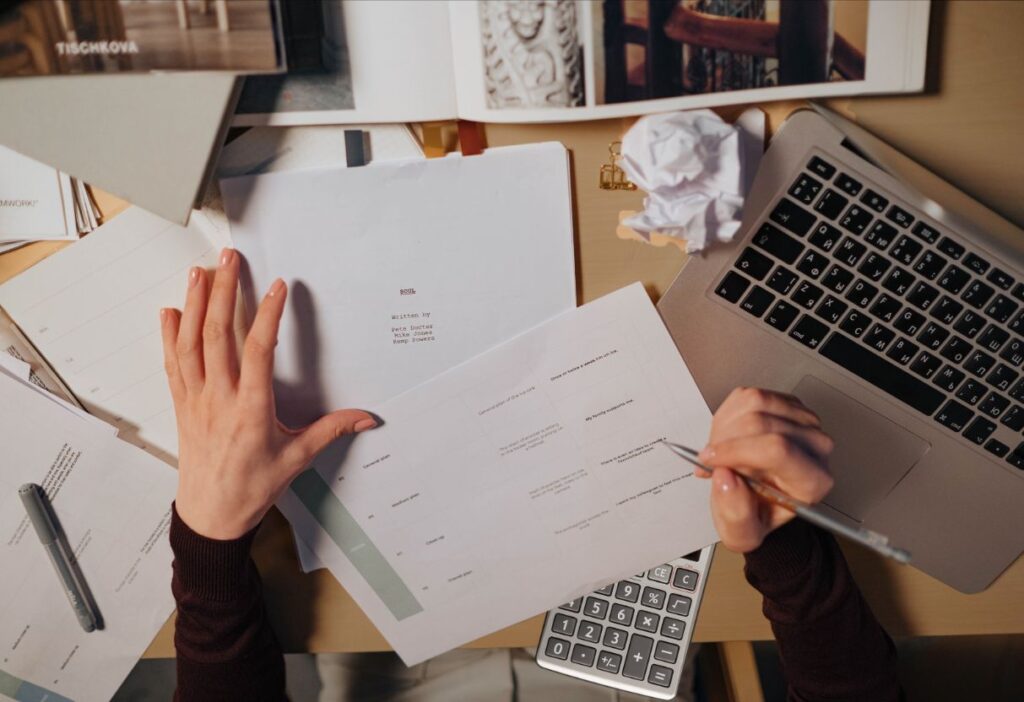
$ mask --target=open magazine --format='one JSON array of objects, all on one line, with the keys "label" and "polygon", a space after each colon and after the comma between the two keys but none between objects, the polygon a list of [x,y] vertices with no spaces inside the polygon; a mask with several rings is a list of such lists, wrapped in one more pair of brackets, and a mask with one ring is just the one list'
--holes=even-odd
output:
[{"label": "open magazine", "polygon": [[319,35],[309,35],[321,48],[324,69],[287,75],[248,78],[235,118],[235,125],[272,125],[465,119],[494,122],[567,121],[625,116],[667,110],[808,97],[920,91],[924,83],[929,4],[926,0],[509,0],[412,2],[320,0]]}]

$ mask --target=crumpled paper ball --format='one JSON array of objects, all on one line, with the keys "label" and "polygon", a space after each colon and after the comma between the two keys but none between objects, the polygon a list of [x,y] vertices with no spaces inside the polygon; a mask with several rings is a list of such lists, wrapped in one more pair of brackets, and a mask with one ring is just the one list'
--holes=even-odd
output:
[{"label": "crumpled paper ball", "polygon": [[624,220],[622,224],[647,237],[654,232],[686,240],[687,252],[701,251],[713,242],[729,242],[740,228],[744,199],[763,150],[764,114],[758,109],[746,110],[735,125],[728,124],[709,109],[652,115],[642,118],[623,136],[621,166],[632,182],[647,193],[643,211]]}]

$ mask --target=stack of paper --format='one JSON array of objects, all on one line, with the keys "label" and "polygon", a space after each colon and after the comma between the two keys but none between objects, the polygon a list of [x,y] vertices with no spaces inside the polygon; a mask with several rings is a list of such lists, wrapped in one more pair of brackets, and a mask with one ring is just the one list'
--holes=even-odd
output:
[{"label": "stack of paper", "polygon": [[0,145],[0,253],[33,241],[46,240],[76,240],[79,235],[92,231],[98,224],[99,213],[84,183],[48,166]]},{"label": "stack of paper", "polygon": [[[85,701],[110,699],[143,651],[175,607],[170,591],[171,553],[167,538],[176,474],[155,458],[117,439],[114,428],[30,382],[28,365],[7,354],[0,354],[0,444],[5,448],[0,464],[0,599],[0,695],[17,700]],[[101,615],[103,628],[89,634],[82,630],[51,563],[31,527],[17,493],[19,486],[30,481],[43,486],[61,523]]]}]

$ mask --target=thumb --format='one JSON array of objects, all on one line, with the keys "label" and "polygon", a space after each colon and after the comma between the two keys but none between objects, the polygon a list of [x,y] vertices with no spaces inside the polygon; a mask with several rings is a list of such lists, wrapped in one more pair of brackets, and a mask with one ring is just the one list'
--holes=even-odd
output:
[{"label": "thumb", "polygon": [[333,412],[322,417],[299,432],[296,442],[304,457],[304,464],[308,462],[332,442],[344,435],[365,431],[377,427],[377,421],[373,416],[362,410],[344,409]]},{"label": "thumb", "polygon": [[764,536],[764,530],[760,519],[759,508],[756,497],[750,489],[735,472],[728,468],[716,468],[712,475],[711,505],[713,519],[723,545],[730,550],[741,553],[749,552],[759,546]]}]

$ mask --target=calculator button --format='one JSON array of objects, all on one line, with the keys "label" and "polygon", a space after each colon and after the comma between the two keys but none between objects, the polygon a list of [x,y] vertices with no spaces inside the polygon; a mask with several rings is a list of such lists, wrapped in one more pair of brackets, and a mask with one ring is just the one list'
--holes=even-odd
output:
[{"label": "calculator button", "polygon": [[689,614],[692,603],[691,598],[675,594],[670,594],[667,608],[667,612],[681,616],[686,616]]},{"label": "calculator button", "polygon": [[674,663],[677,661],[680,648],[677,644],[664,641],[658,641],[654,649],[653,655],[654,659],[669,663]]},{"label": "calculator button", "polygon": [[622,672],[625,677],[641,680],[645,678],[654,640],[648,637],[635,634],[631,638]]},{"label": "calculator button", "polygon": [[614,583],[607,585],[596,590],[594,592],[601,595],[607,596],[611,596],[613,592]]},{"label": "calculator button", "polygon": [[600,641],[603,627],[599,624],[584,620],[580,625],[577,637],[588,642],[597,643]]},{"label": "calculator button", "polygon": [[596,658],[596,649],[592,647],[581,644],[577,644],[572,648],[571,662],[575,664],[587,667],[593,666]]},{"label": "calculator button", "polygon": [[637,629],[648,632],[656,633],[660,619],[659,615],[641,610],[637,615],[636,621],[634,625]]},{"label": "calculator button", "polygon": [[632,621],[634,610],[633,608],[619,604],[613,604],[610,610],[609,621],[625,626],[629,626]]},{"label": "calculator button", "polygon": [[648,682],[663,687],[669,687],[672,680],[673,672],[671,669],[657,665],[652,665],[648,678]]},{"label": "calculator button", "polygon": [[697,583],[698,573],[690,570],[680,568],[675,571],[672,586],[691,591],[695,590]]},{"label": "calculator button", "polygon": [[602,651],[599,655],[597,661],[597,669],[606,672],[617,674],[621,666],[622,659],[621,655],[605,651]]},{"label": "calculator button", "polygon": [[560,606],[559,609],[561,609],[572,612],[577,613],[580,611],[582,603],[582,598],[576,598]]},{"label": "calculator button", "polygon": [[649,570],[647,576],[650,580],[661,583],[668,583],[671,576],[672,567],[666,563]]},{"label": "calculator button", "polygon": [[662,623],[660,635],[674,639],[681,639],[683,636],[685,623],[682,621],[667,617],[665,617]]},{"label": "calculator button", "polygon": [[603,645],[620,650],[625,649],[628,638],[628,632],[608,626],[605,630],[603,641]]},{"label": "calculator button", "polygon": [[636,583],[628,581],[620,581],[615,588],[615,598],[633,603],[638,602],[640,591],[640,586]]},{"label": "calculator button", "polygon": [[545,654],[549,657],[557,659],[564,660],[568,658],[570,647],[569,642],[555,637],[550,637],[547,642],[545,650]]},{"label": "calculator button", "polygon": [[586,606],[583,613],[591,617],[599,619],[604,619],[609,607],[609,603],[605,600],[594,597],[588,597],[586,601]]},{"label": "calculator button", "polygon": [[643,593],[642,604],[647,607],[658,609],[661,609],[665,605],[666,592],[662,590],[650,587],[645,587]]},{"label": "calculator button", "polygon": [[552,625],[552,631],[568,636],[572,636],[576,628],[577,620],[570,616],[558,613],[554,615]]}]

